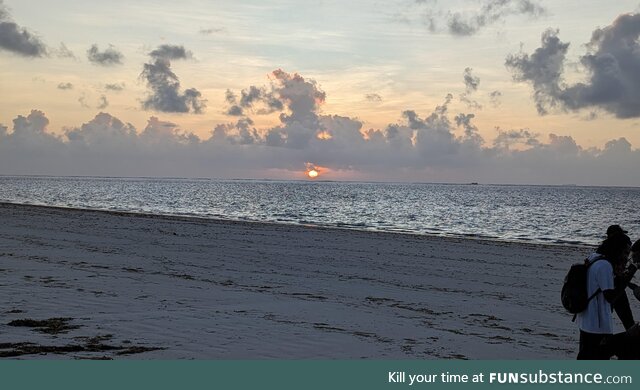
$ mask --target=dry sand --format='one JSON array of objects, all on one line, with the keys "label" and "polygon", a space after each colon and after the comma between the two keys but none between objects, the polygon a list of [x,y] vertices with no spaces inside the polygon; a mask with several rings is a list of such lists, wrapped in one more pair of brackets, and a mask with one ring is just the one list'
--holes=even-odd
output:
[{"label": "dry sand", "polygon": [[559,304],[561,281],[569,265],[590,253],[587,247],[539,245],[321,228],[280,224],[250,223],[0,204],[0,273],[3,319],[0,325],[0,355],[27,358],[242,359],[255,358],[330,358],[423,359],[428,358],[513,359],[573,359],[577,348],[577,328]]}]

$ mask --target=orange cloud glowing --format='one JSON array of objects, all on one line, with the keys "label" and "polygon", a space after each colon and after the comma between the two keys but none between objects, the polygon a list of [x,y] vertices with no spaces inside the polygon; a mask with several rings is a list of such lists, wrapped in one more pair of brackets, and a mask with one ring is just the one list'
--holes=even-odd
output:
[{"label": "orange cloud glowing", "polygon": [[329,140],[333,138],[332,134],[329,132],[325,130],[324,130],[317,133],[316,137],[321,140]]}]

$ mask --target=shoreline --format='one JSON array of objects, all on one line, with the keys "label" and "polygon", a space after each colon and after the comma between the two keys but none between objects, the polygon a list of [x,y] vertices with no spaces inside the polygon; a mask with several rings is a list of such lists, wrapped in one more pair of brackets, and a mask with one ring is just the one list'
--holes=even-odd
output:
[{"label": "shoreline", "polygon": [[559,302],[559,290],[568,267],[586,255],[586,248],[567,246],[492,241],[255,222],[217,220],[0,203],[0,283],[3,287],[4,320],[0,325],[0,356],[30,359],[108,358],[161,359],[574,359],[577,348],[577,328]]},{"label": "shoreline", "polygon": [[67,210],[85,212],[95,212],[123,216],[127,216],[147,218],[164,218],[169,220],[184,221],[194,221],[219,223],[260,224],[282,226],[296,226],[310,228],[351,231],[380,234],[405,235],[421,237],[426,237],[434,239],[465,240],[485,241],[499,243],[510,243],[520,245],[547,246],[553,247],[558,246],[565,247],[567,246],[584,249],[589,248],[594,248],[598,245],[578,242],[548,242],[531,240],[503,239],[492,237],[485,237],[471,234],[467,235],[463,234],[444,233],[440,234],[432,233],[423,233],[407,231],[400,231],[360,228],[356,227],[338,226],[309,223],[303,223],[280,221],[265,221],[245,219],[239,219],[191,215],[156,213],[137,211],[115,210],[87,208],[67,206],[25,203],[17,203],[0,201],[0,207],[11,206],[45,208],[55,209],[63,211]]}]

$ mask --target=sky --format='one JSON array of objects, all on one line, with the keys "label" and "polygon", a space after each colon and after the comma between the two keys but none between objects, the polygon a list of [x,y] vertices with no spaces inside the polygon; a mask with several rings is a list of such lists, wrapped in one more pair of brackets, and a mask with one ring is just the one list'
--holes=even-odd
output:
[{"label": "sky", "polygon": [[343,180],[640,186],[640,2],[630,1],[445,0],[333,1],[157,1],[0,0],[0,174],[305,179],[311,169],[320,173],[315,180]]}]

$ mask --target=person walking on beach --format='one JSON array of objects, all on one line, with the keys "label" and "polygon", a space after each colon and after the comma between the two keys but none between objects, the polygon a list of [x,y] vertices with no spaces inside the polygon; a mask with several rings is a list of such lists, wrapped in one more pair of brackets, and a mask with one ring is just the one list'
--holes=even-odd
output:
[{"label": "person walking on beach", "polygon": [[[621,333],[616,334],[609,338],[604,340],[602,347],[606,356],[615,356],[620,360],[640,360],[640,323],[635,323],[629,327],[625,326],[626,331]],[[637,240],[631,247],[631,263],[625,271],[626,275],[633,275],[640,265],[640,240]],[[636,299],[640,300],[640,287],[629,281],[625,284],[632,290]]]},{"label": "person walking on beach", "polygon": [[580,330],[580,336],[578,360],[610,359],[613,352],[609,346],[605,348],[604,344],[608,338],[613,337],[613,329],[612,304],[624,294],[629,280],[625,281],[621,279],[617,286],[614,285],[614,276],[618,275],[630,278],[634,275],[624,275],[625,266],[630,253],[631,241],[624,233],[610,235],[600,244],[595,253],[588,257],[588,261],[592,263],[587,272],[587,292],[589,297],[594,296],[589,302],[586,310],[578,314],[578,322]]},{"label": "person walking on beach", "polygon": [[[626,290],[624,291],[613,304],[614,310],[621,321],[626,331],[629,329],[636,323],[632,312]],[[606,233],[607,238],[616,236],[617,235],[621,235],[626,236],[630,245],[631,241],[626,234],[629,233],[619,225],[615,224],[608,227]],[[628,278],[624,271],[614,272],[614,286],[625,285],[632,278]],[[620,264],[621,268],[623,268],[625,264]],[[629,267],[635,267],[633,263]],[[628,268],[627,273],[631,270]],[[636,267],[633,272],[637,269]]]},{"label": "person walking on beach", "polygon": [[[631,263],[636,269],[640,268],[640,239],[637,239],[631,247]],[[640,286],[630,282],[629,281],[628,286],[633,292],[635,297],[640,301]]]}]

